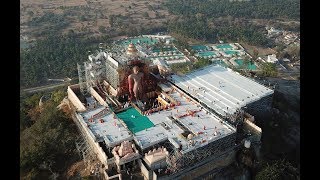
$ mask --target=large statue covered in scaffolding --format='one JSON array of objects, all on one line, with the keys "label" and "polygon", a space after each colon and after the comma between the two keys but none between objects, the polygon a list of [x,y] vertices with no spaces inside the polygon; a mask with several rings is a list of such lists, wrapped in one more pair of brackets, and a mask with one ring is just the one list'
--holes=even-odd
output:
[{"label": "large statue covered in scaffolding", "polygon": [[144,91],[143,92],[143,87],[142,83],[143,83],[144,76],[143,72],[140,72],[140,70],[138,66],[134,66],[133,69],[133,73],[128,76],[128,81],[130,97],[131,100],[135,99],[136,100],[142,100]]}]

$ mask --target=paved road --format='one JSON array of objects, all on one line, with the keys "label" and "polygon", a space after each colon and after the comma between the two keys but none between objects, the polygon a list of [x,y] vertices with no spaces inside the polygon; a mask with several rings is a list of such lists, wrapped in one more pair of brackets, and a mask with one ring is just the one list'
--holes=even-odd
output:
[{"label": "paved road", "polygon": [[64,82],[56,84],[48,85],[44,86],[40,86],[32,88],[24,89],[20,90],[20,92],[29,93],[31,93],[43,91],[53,89],[59,87],[64,86],[69,84],[69,81],[65,82]]}]

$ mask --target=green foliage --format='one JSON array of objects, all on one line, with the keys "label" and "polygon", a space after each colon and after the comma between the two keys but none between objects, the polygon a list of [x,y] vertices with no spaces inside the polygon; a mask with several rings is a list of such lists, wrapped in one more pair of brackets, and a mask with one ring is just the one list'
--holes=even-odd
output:
[{"label": "green foliage", "polygon": [[81,20],[82,22],[87,20],[87,18],[83,15],[82,14],[79,18],[80,22]]},{"label": "green foliage", "polygon": [[31,118],[30,117],[30,110],[38,107],[39,101],[40,99],[43,94],[39,93],[33,95],[28,97],[22,96],[20,99],[20,131],[24,130],[26,128],[30,127],[33,123]]},{"label": "green foliage", "polygon": [[31,126],[32,124],[30,117],[28,117],[26,110],[24,107],[20,107],[20,131],[24,130],[26,128]]},{"label": "green foliage", "polygon": [[260,76],[269,77],[276,77],[278,73],[277,68],[276,70],[276,65],[272,63],[267,62],[265,63],[261,63],[261,70],[259,74]]},{"label": "green foliage", "polygon": [[197,60],[193,65],[193,70],[197,69],[202,68],[211,64],[212,64],[212,61],[208,59],[204,58],[198,58],[198,62]]},{"label": "green foliage", "polygon": [[100,33],[106,33],[106,30],[104,26],[99,26],[99,28],[98,28]]},{"label": "green foliage", "polygon": [[115,15],[110,15],[109,18],[109,23],[111,27],[113,27],[115,22]]},{"label": "green foliage", "polygon": [[38,169],[39,171],[39,167],[45,160],[46,162],[50,161],[54,162],[52,167],[55,171],[63,167],[56,167],[55,164],[58,158],[64,157],[66,158],[72,155],[74,147],[74,137],[76,132],[73,125],[72,121],[67,117],[62,112],[57,110],[56,103],[49,101],[44,104],[44,108],[40,115],[38,120],[30,127],[22,131],[20,135],[20,167],[21,171],[26,172],[37,172]]},{"label": "green foliage", "polygon": [[182,36],[206,41],[217,42],[217,40],[230,41],[245,42],[252,45],[271,47],[275,42],[268,40],[266,36],[264,35],[265,31],[264,27],[260,25],[251,25],[254,24],[243,20],[250,18],[267,19],[284,18],[299,19],[300,0],[261,0],[245,2],[230,2],[226,0],[215,0],[217,1],[207,0],[200,1],[194,0],[168,0],[165,4],[169,11],[174,14],[181,16],[169,22],[168,28],[171,32],[176,33]]},{"label": "green foliage", "polygon": [[153,11],[153,6],[149,4],[150,5],[147,5],[148,10]]},{"label": "green foliage", "polygon": [[293,45],[289,46],[286,50],[289,56],[289,58],[293,60],[294,61],[300,59],[300,46],[298,45]]},{"label": "green foliage", "polygon": [[31,16],[35,15],[34,14],[32,11],[28,11],[28,15]]},{"label": "green foliage", "polygon": [[208,59],[204,58],[198,58],[198,60],[196,62],[192,63],[189,62],[183,63],[172,64],[171,67],[171,69],[175,72],[185,74],[197,69],[199,69],[209,65],[212,64],[212,61]]},{"label": "green foliage", "polygon": [[31,22],[30,20],[30,25],[33,26],[41,26],[42,23],[59,23],[67,21],[65,20],[63,15],[57,14],[50,12],[48,12],[46,13],[42,16],[38,17],[38,16],[33,18]]},{"label": "green foliage", "polygon": [[116,27],[120,28],[119,27],[121,28],[124,23],[124,21],[128,19],[128,16],[124,16],[120,14],[118,15],[110,15],[109,18],[109,23],[111,26],[112,27]]},{"label": "green foliage", "polygon": [[171,13],[184,16],[193,15],[199,13],[203,14],[207,17],[218,17],[232,15],[235,17],[249,18],[268,19],[281,18],[300,19],[300,0],[253,0],[246,2],[231,2],[227,0],[200,0],[168,0],[165,4],[169,11]]},{"label": "green foliage", "polygon": [[254,26],[241,25],[237,25],[230,23],[222,23],[218,26],[214,27],[209,26],[208,20],[201,16],[198,17],[190,16],[179,20],[180,21],[173,21],[169,23],[168,27],[170,31],[176,33],[185,37],[190,37],[196,39],[204,40],[208,40],[214,42],[218,40],[217,37],[220,39],[234,41],[241,41],[246,42],[253,45],[266,46],[270,45],[270,40],[267,39],[263,33],[261,33],[262,29],[260,27]]},{"label": "green foliage", "polygon": [[24,100],[22,103],[28,108],[32,108],[38,105],[39,103],[39,101],[43,94],[41,93],[38,93],[34,94],[32,96],[28,97],[25,99]]},{"label": "green foliage", "polygon": [[59,90],[52,93],[51,98],[54,103],[59,104],[60,104],[60,103],[63,99],[63,98],[67,96],[66,90],[62,89],[64,90]]},{"label": "green foliage", "polygon": [[175,72],[185,74],[189,72],[190,72],[191,68],[191,63],[185,62],[187,63],[179,63],[173,64],[171,65],[171,69]]},{"label": "green foliage", "polygon": [[209,28],[207,21],[205,18],[197,18],[193,16],[189,16],[179,21],[172,21],[168,26],[169,31],[179,34],[185,37],[190,37],[196,39],[203,39],[201,40],[209,39],[213,39],[216,37],[212,36],[215,34],[212,29]]},{"label": "green foliage", "polygon": [[91,176],[86,176],[81,178],[84,180],[94,180],[95,178]]},{"label": "green foliage", "polygon": [[28,87],[40,85],[48,80],[46,78],[57,78],[72,77],[77,76],[77,68],[76,63],[81,63],[86,59],[88,50],[91,50],[90,46],[89,46],[92,40],[88,39],[82,40],[71,34],[65,36],[51,35],[47,37],[43,40],[38,40],[33,47],[27,50],[22,50],[20,54],[20,83],[21,87]]},{"label": "green foliage", "polygon": [[42,16],[34,16],[34,18],[30,21],[28,23],[29,26],[34,27],[41,27],[41,31],[39,31],[36,33],[33,34],[36,36],[42,36],[40,37],[46,36],[51,33],[55,33],[56,35],[59,31],[60,32],[70,24],[66,14],[56,14],[51,12],[47,12]]},{"label": "green foliage", "polygon": [[148,18],[149,16],[148,12],[144,12],[143,15],[143,17]]},{"label": "green foliage", "polygon": [[32,171],[27,172],[27,173],[24,179],[33,180],[33,179],[37,179],[38,176],[39,178],[40,172],[39,174],[39,170],[35,169],[30,170]]},{"label": "green foliage", "polygon": [[299,173],[296,168],[293,167],[290,163],[283,160],[279,160],[270,165],[271,164],[269,164],[260,171],[257,174],[255,178],[257,180],[271,180],[290,179],[294,180],[296,179],[300,179],[300,177]]},{"label": "green foliage", "polygon": [[173,44],[179,49],[183,51],[185,49],[191,50],[191,49],[187,42],[183,40],[177,39],[173,41]]}]

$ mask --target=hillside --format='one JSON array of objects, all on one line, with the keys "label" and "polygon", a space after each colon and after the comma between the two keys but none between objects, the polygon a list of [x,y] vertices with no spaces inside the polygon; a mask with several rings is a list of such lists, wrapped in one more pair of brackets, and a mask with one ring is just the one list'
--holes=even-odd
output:
[{"label": "hillside", "polygon": [[80,0],[22,0],[20,3],[20,19],[21,35],[25,36],[29,40],[34,40],[45,36],[49,32],[58,32],[64,34],[69,32],[80,33],[87,36],[98,36],[102,34],[108,34],[113,35],[119,33],[127,33],[139,31],[149,28],[153,28],[162,27],[164,22],[171,16],[161,5],[164,0]]}]

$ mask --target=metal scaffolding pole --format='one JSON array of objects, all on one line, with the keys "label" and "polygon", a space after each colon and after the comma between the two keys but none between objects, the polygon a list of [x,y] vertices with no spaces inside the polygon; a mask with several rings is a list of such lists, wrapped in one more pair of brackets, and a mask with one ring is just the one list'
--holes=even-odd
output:
[{"label": "metal scaffolding pole", "polygon": [[84,67],[80,65],[77,62],[78,75],[79,79],[80,91],[83,95],[86,95],[88,91],[87,92],[86,83],[85,85],[86,81],[85,72]]}]

